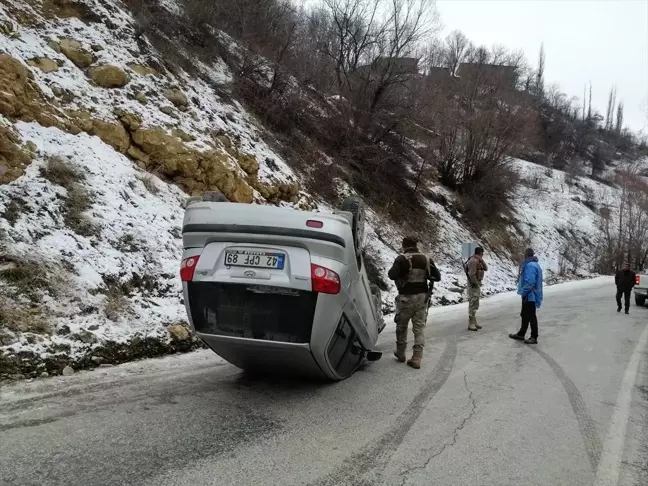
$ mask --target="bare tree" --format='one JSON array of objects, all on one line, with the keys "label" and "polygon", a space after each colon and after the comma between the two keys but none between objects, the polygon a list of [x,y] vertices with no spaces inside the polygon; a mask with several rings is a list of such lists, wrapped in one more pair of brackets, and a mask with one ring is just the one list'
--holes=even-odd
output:
[{"label": "bare tree", "polygon": [[623,101],[620,101],[617,108],[616,127],[616,133],[617,137],[620,137],[622,132],[624,119],[624,105]]},{"label": "bare tree", "polygon": [[613,86],[610,91],[609,95],[606,115],[605,128],[609,132],[613,131],[614,126],[614,119],[615,113],[614,113],[616,106],[616,86]]},{"label": "bare tree", "polygon": [[444,43],[435,35],[428,44],[427,46],[423,47],[423,53],[421,61],[421,67],[423,67],[425,74],[429,74],[430,70],[433,68],[443,67],[447,56]]},{"label": "bare tree", "polygon": [[599,223],[599,235],[596,246],[597,264],[597,271],[608,272],[621,265],[624,261],[628,261],[637,268],[644,269],[648,260],[648,184],[639,175],[639,165],[632,165],[626,169],[618,173],[615,182],[619,189],[620,195],[613,197],[608,197],[601,206],[605,208]]},{"label": "bare tree", "polygon": [[589,85],[589,100],[588,109],[587,120],[590,121],[592,120],[592,84],[590,80]]},{"label": "bare tree", "polygon": [[536,86],[535,84],[536,91],[536,95],[542,97],[544,94],[544,82],[545,60],[545,56],[544,43],[542,43],[540,49],[538,61],[538,66],[536,74]]},{"label": "bare tree", "polygon": [[449,70],[452,76],[456,76],[458,67],[470,49],[471,43],[467,37],[460,30],[455,30],[446,37],[446,43],[447,47],[446,54],[446,66]]}]

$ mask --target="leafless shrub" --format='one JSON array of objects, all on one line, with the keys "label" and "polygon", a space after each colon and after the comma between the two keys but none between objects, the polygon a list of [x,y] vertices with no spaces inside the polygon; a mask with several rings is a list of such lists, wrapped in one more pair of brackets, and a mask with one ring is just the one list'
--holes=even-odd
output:
[{"label": "leafless shrub", "polygon": [[68,194],[64,204],[64,217],[67,227],[80,236],[91,237],[100,237],[100,227],[92,221],[92,219],[84,213],[92,207],[92,199],[86,189],[79,184],[75,184],[68,190]]},{"label": "leafless shrub", "polygon": [[61,283],[57,268],[54,265],[43,262],[31,261],[25,258],[12,256],[6,254],[0,257],[0,279],[9,287],[7,291],[12,295],[16,297],[26,297],[35,302],[40,302],[46,293],[55,296],[60,290]]},{"label": "leafless shrub", "polygon": [[576,274],[578,270],[580,261],[581,251],[581,246],[572,238],[568,236],[563,242],[559,250],[559,261],[558,259],[559,273],[562,277],[568,274]]},{"label": "leafless shrub", "polygon": [[26,207],[26,203],[22,198],[15,197],[10,201],[5,210],[2,214],[2,217],[8,221],[12,226],[19,220],[21,216],[24,212]]},{"label": "leafless shrub", "polygon": [[521,183],[533,190],[538,191],[543,188],[543,176],[539,172],[535,171],[530,176],[521,179]]},{"label": "leafless shrub", "polygon": [[62,158],[58,157],[51,157],[44,166],[40,169],[41,176],[54,184],[64,187],[67,193],[62,209],[66,226],[79,235],[89,237],[96,237],[100,235],[100,229],[85,213],[91,208],[93,200],[86,188],[82,185],[85,180],[85,175]]},{"label": "leafless shrub", "polygon": [[45,164],[40,169],[40,175],[52,183],[63,187],[67,189],[71,188],[74,184],[79,183],[85,180],[84,174],[61,157],[54,156],[47,159]]}]

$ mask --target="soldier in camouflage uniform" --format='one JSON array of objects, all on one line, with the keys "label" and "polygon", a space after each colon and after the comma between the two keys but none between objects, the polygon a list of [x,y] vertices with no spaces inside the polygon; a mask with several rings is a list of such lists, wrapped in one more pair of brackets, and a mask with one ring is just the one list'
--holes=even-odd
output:
[{"label": "soldier in camouflage uniform", "polygon": [[483,248],[479,247],[475,249],[475,253],[468,261],[466,265],[466,272],[468,279],[469,318],[469,324],[468,329],[472,331],[477,331],[483,327],[477,323],[476,315],[480,302],[482,281],[487,270],[487,266],[483,258]]},{"label": "soldier in camouflage uniform", "polygon": [[408,325],[411,319],[415,341],[412,358],[406,364],[416,369],[420,368],[423,348],[425,343],[424,332],[426,321],[430,287],[427,280],[434,282],[440,280],[440,273],[431,259],[417,249],[417,240],[412,237],[405,237],[403,241],[403,254],[398,256],[388,274],[390,279],[395,280],[399,293],[396,302],[396,350],[394,354],[400,362],[406,362],[406,356]]}]

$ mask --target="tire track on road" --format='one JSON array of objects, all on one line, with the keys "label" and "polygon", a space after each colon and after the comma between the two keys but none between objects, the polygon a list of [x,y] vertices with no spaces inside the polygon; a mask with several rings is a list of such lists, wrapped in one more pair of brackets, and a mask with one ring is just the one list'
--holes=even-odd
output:
[{"label": "tire track on road", "polygon": [[417,394],[395,421],[388,431],[373,441],[361,451],[348,457],[338,469],[311,484],[313,486],[358,485],[376,485],[376,481],[368,481],[362,478],[367,475],[378,476],[387,465],[391,457],[403,441],[410,430],[425,408],[445,383],[450,375],[454,365],[457,353],[457,342],[455,336],[451,336],[447,339],[445,348],[435,367]]},{"label": "tire track on road", "polygon": [[596,472],[601,457],[602,449],[602,443],[595,426],[595,423],[589,414],[586,404],[580,392],[574,383],[566,374],[562,367],[556,361],[543,351],[533,346],[529,346],[546,361],[562,384],[567,394],[578,423],[580,431],[591,466],[593,471]]}]

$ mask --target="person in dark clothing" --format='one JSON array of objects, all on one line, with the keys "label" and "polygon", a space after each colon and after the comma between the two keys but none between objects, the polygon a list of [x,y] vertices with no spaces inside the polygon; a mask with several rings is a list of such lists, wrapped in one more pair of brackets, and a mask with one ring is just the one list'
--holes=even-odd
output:
[{"label": "person in dark clothing", "polygon": [[627,261],[623,266],[623,269],[617,272],[615,276],[615,282],[617,289],[616,297],[617,307],[617,312],[621,312],[622,306],[621,297],[624,296],[625,314],[629,314],[631,293],[636,283],[636,274],[630,269],[630,265]]},{"label": "person in dark clothing", "polygon": [[394,354],[399,362],[406,362],[406,355],[408,324],[411,319],[415,341],[412,358],[407,361],[408,365],[416,369],[420,368],[424,343],[424,328],[425,330],[430,287],[428,281],[435,282],[441,279],[440,273],[431,258],[420,252],[417,246],[417,240],[412,237],[404,237],[403,242],[403,253],[397,257],[388,273],[389,278],[395,281],[399,294],[396,300],[396,350]]}]

